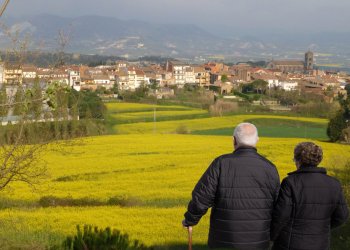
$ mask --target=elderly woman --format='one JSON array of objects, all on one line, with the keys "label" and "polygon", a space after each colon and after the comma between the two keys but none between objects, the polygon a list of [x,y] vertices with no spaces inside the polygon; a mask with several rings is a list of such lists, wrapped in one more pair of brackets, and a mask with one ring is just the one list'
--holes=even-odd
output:
[{"label": "elderly woman", "polygon": [[334,178],[327,175],[325,169],[318,166],[322,159],[323,155],[322,148],[311,142],[304,142],[297,145],[294,150],[294,160],[297,170],[288,174],[288,176],[282,182],[278,199],[275,206],[271,228],[271,240],[275,241],[272,250],[286,249],[293,250],[326,250],[330,248],[330,229],[339,226],[345,222],[349,213],[339,181]]}]

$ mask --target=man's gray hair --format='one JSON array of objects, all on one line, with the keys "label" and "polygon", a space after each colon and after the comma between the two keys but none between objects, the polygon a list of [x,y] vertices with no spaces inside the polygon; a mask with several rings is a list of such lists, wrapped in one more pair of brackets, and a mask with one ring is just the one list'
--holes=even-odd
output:
[{"label": "man's gray hair", "polygon": [[236,141],[237,145],[242,145],[255,147],[258,141],[258,133],[257,129],[254,124],[248,123],[240,123],[234,130],[234,131],[233,135]]}]

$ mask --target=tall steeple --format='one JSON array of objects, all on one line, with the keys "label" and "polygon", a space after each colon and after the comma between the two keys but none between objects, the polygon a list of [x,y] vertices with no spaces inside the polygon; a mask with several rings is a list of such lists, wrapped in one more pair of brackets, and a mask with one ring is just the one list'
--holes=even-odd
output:
[{"label": "tall steeple", "polygon": [[309,49],[309,51],[305,53],[305,60],[304,62],[305,66],[305,70],[313,70],[314,64],[314,56],[313,51],[312,53]]}]

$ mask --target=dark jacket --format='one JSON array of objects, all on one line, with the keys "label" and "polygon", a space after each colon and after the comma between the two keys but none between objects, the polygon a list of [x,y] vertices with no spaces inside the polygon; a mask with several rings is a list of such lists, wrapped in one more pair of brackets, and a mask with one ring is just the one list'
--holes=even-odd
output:
[{"label": "dark jacket", "polygon": [[348,216],[348,210],[340,184],[336,179],[327,175],[324,168],[303,166],[298,170],[288,174],[289,176],[282,181],[280,193],[278,199],[273,215],[273,220],[271,230],[271,239],[275,241],[273,249],[304,250],[327,250],[330,246],[330,229],[338,226],[345,222]]},{"label": "dark jacket", "polygon": [[275,166],[265,158],[258,154],[256,149],[251,147],[242,147],[229,154],[223,155],[214,160],[195,187],[192,193],[192,199],[188,206],[188,210],[185,214],[185,218],[188,225],[196,225],[211,206],[210,227],[209,232],[208,245],[213,248],[222,248],[226,247],[238,249],[245,249],[254,250],[267,249],[269,245],[270,235],[270,227],[273,204],[277,199],[280,183],[278,173]]}]

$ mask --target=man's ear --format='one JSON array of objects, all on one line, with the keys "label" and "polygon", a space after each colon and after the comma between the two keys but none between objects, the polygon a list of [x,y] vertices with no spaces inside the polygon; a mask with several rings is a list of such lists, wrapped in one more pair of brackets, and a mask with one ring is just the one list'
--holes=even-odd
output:
[{"label": "man's ear", "polygon": [[235,147],[237,145],[237,141],[235,137],[233,137]]}]

